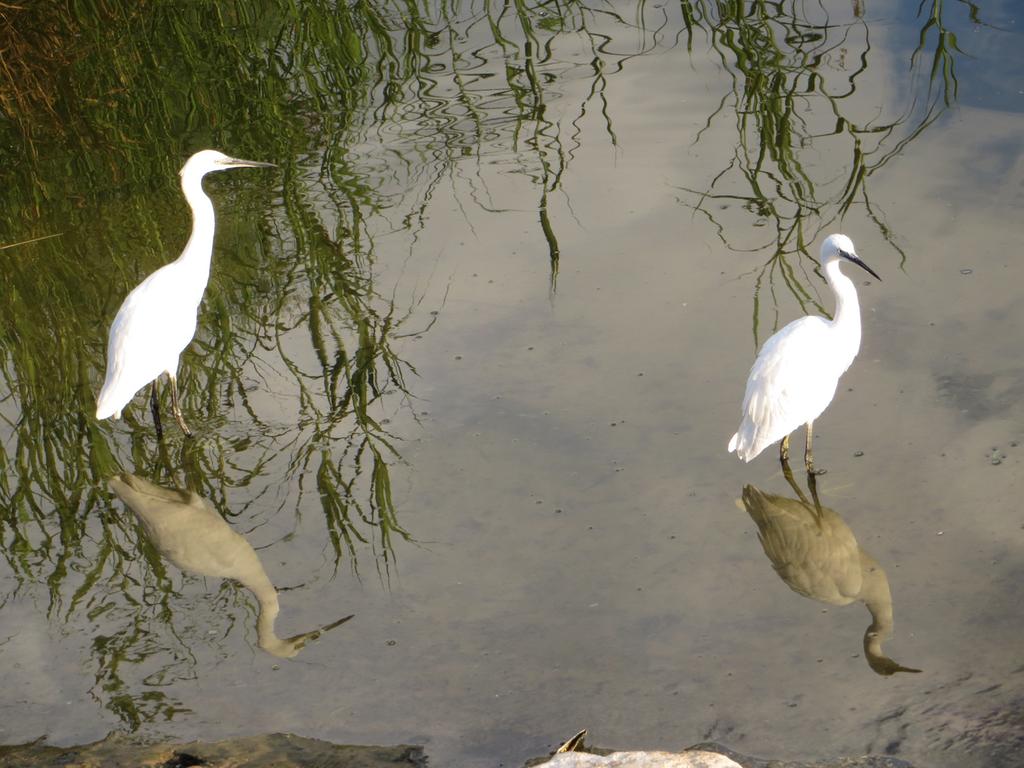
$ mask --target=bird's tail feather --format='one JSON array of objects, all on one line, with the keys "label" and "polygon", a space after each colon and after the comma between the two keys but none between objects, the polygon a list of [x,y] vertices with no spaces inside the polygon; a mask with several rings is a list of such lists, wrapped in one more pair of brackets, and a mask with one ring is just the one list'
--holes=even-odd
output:
[{"label": "bird's tail feather", "polygon": [[97,420],[101,420],[109,418],[120,419],[123,407],[129,402],[134,395],[134,392],[127,395],[121,392],[115,392],[112,387],[110,390],[104,388],[97,398],[97,403],[96,416]]},{"label": "bird's tail feather", "polygon": [[743,461],[748,463],[754,459],[764,449],[763,445],[759,448],[749,439],[742,439],[738,431],[730,440],[728,448],[729,453],[735,451],[737,457]]}]

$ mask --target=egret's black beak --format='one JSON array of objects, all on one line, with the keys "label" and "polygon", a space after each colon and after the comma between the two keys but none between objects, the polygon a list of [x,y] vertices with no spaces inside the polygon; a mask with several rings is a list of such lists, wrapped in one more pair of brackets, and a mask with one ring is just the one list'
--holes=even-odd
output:
[{"label": "egret's black beak", "polygon": [[855,254],[844,251],[840,251],[840,255],[844,258],[860,267],[880,281],[882,280],[878,274]]},{"label": "egret's black beak", "polygon": [[229,160],[223,161],[224,165],[231,167],[246,167],[269,168],[278,167],[274,164],[266,162],[246,160],[244,159],[230,158]]}]

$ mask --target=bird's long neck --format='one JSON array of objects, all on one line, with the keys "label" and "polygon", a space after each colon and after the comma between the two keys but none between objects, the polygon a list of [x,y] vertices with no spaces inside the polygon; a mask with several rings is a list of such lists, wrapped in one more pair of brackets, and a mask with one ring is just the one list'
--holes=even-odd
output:
[{"label": "bird's long neck", "polygon": [[198,276],[202,276],[202,284],[204,288],[209,275],[215,225],[215,217],[213,204],[202,188],[202,175],[188,174],[182,177],[182,190],[193,215],[193,223],[191,235],[181,255],[177,261],[195,272]]},{"label": "bird's long neck", "polygon": [[858,598],[864,602],[873,620],[864,633],[863,644],[865,655],[870,667],[878,674],[887,676],[899,672],[916,673],[922,670],[903,666],[884,654],[882,643],[893,634],[893,610],[890,586],[885,572],[875,560],[861,550],[860,555],[860,564],[862,572],[862,588]]},{"label": "bird's long neck", "polygon": [[891,592],[887,576],[884,570],[871,556],[860,550],[860,565],[862,573],[862,586],[858,597],[867,607],[872,617],[872,624],[870,629],[878,635],[881,641],[891,635],[893,628],[893,613]]},{"label": "bird's long neck", "polygon": [[258,645],[265,651],[275,656],[283,658],[289,658],[297,653],[297,649],[291,644],[276,635],[275,628],[275,623],[280,610],[277,592],[267,576],[263,573],[256,577],[243,581],[244,585],[253,591],[259,603],[259,613],[257,621]]},{"label": "bird's long neck", "polygon": [[861,321],[859,304],[857,292],[853,282],[840,271],[840,264],[838,260],[827,263],[824,270],[827,281],[833,290],[836,301],[832,324],[842,334],[853,341],[852,350],[851,363],[859,348],[861,335]]}]

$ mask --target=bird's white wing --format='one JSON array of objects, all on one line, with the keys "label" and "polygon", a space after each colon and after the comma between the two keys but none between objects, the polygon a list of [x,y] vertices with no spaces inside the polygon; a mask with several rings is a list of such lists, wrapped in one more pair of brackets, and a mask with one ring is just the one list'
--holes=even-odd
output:
[{"label": "bird's white wing", "polygon": [[176,288],[177,276],[171,264],[159,269],[137,286],[124,300],[111,326],[108,340],[106,377],[97,401],[97,418],[106,418],[121,410],[131,399],[137,391],[166,371],[175,371],[179,355],[194,335],[196,324],[196,308],[182,305],[181,294]]},{"label": "bird's white wing", "polygon": [[743,420],[729,447],[748,462],[767,447],[818,416],[828,405],[834,394],[838,378],[829,364],[827,322],[820,317],[808,316],[792,322],[766,341],[753,364],[748,378],[742,410]]}]

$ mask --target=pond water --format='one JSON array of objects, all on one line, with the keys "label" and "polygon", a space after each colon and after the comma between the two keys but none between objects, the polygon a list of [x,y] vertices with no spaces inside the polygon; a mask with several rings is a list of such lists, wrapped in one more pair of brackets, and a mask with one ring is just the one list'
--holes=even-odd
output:
[{"label": "pond water", "polygon": [[[1018,766],[1024,743],[1024,515],[1015,503],[1024,491],[1024,262],[1017,255],[1024,190],[1021,13],[1011,2],[890,4],[843,2],[355,5],[239,3],[230,14],[154,13],[144,39],[123,34],[133,15],[55,20],[23,10],[20,41],[32,51],[62,29],[114,53],[104,62],[87,50],[49,74],[68,87],[49,105],[5,91],[6,201],[1,250],[4,310],[0,412],[0,742],[80,743],[116,730],[188,741],[284,730],[341,743],[422,743],[433,765],[518,766],[586,726],[595,744],[634,749],[676,749],[711,738],[747,754],[805,759],[882,752],[930,766]],[[727,453],[751,360],[769,333],[804,313],[831,312],[833,301],[812,257],[828,232],[845,231],[882,283],[851,267],[864,313],[862,350],[815,429],[818,490],[834,549],[867,553],[862,598],[843,607],[800,596],[776,576],[754,519],[769,507],[804,513],[771,448],[748,465]],[[189,221],[173,174],[190,152],[208,145],[280,166],[208,177],[219,220],[210,287],[179,377],[191,441],[167,419],[159,442],[142,392],[117,423],[93,420],[109,323],[127,290],[182,248]],[[159,534],[116,493],[123,472],[172,491],[143,508],[184,522]],[[875,673],[862,641],[874,613],[883,617],[884,655],[917,672]],[[353,618],[285,651],[267,642],[266,577],[279,589],[275,634],[284,639]],[[227,581],[197,551],[230,552],[259,564]]]}]

